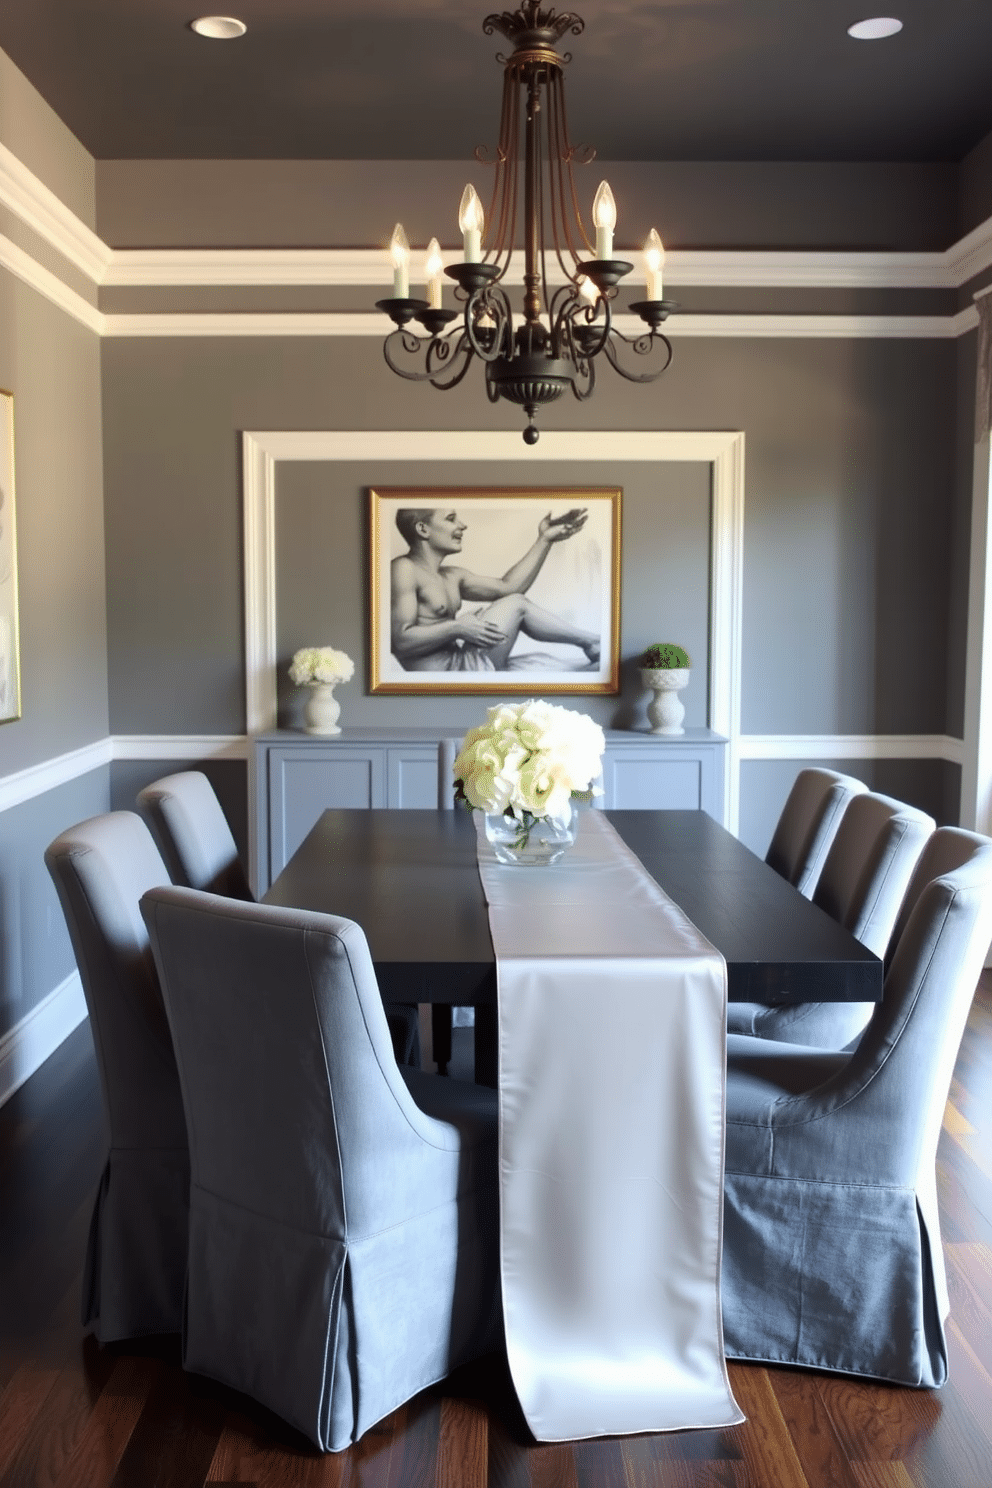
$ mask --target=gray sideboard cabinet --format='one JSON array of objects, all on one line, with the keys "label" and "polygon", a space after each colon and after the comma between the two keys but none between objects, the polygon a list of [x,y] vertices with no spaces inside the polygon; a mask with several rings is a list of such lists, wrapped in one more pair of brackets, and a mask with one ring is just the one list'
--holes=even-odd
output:
[{"label": "gray sideboard cabinet", "polygon": [[[264,893],[326,808],[432,808],[450,803],[450,795],[438,765],[447,739],[457,748],[462,734],[451,729],[347,728],[335,737],[318,737],[287,729],[258,735],[253,742],[252,795],[252,881],[258,894]],[[606,809],[702,809],[722,823],[726,739],[706,729],[692,729],[681,736],[663,737],[644,732],[607,730],[603,774],[604,795],[596,803]]]}]

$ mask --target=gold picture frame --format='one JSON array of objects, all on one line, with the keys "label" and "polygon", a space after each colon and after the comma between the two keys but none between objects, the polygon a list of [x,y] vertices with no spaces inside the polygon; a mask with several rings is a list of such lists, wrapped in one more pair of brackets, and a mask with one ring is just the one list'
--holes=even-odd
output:
[{"label": "gold picture frame", "polygon": [[16,523],[14,468],[13,393],[0,388],[0,723],[18,720],[21,715]]},{"label": "gold picture frame", "polygon": [[422,487],[370,488],[370,690],[373,694],[614,693],[619,692],[620,610],[621,488],[612,487]]}]

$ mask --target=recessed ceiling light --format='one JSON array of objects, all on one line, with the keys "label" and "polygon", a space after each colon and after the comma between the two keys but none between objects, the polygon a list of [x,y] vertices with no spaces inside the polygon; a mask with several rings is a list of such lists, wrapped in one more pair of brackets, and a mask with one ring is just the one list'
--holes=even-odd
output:
[{"label": "recessed ceiling light", "polygon": [[242,21],[236,18],[227,16],[212,15],[201,17],[190,22],[191,29],[199,35],[213,39],[234,39],[242,36],[246,33],[247,27]]},{"label": "recessed ceiling light", "polygon": [[896,34],[903,29],[903,21],[893,17],[875,17],[862,20],[848,27],[848,34],[853,38],[861,40],[870,40],[887,38]]}]

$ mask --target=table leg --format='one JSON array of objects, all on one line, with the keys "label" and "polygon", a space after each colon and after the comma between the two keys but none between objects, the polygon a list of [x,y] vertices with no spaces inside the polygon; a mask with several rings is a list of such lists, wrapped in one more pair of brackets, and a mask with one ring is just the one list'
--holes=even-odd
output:
[{"label": "table leg", "polygon": [[452,1009],[450,1005],[435,1002],[432,1006],[432,1029],[433,1057],[439,1075],[446,1076],[452,1049]]},{"label": "table leg", "polygon": [[498,1089],[498,1017],[496,1003],[476,1005],[475,1014],[474,1041],[474,1074],[476,1083]]}]

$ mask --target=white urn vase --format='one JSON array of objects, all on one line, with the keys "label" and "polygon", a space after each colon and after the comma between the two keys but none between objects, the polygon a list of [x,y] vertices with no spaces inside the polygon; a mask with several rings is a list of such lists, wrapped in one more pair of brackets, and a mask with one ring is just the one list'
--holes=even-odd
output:
[{"label": "white urn vase", "polygon": [[690,668],[639,668],[643,685],[654,694],[646,710],[652,733],[663,735],[682,735],[685,731],[683,725],[685,708],[678,694],[688,683],[690,676]]},{"label": "white urn vase", "polygon": [[340,705],[334,695],[334,683],[315,683],[310,686],[309,693],[304,709],[305,730],[308,734],[328,736],[340,734],[341,730],[338,724],[340,713]]}]

